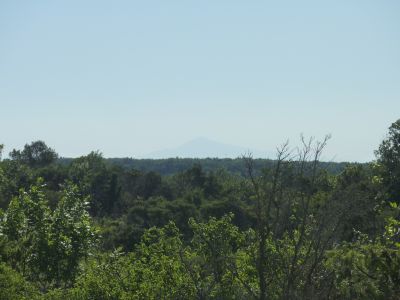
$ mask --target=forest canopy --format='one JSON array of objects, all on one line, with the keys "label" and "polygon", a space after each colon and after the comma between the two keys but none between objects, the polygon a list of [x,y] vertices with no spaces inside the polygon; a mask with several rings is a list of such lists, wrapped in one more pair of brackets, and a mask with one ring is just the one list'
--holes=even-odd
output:
[{"label": "forest canopy", "polygon": [[99,151],[77,158],[62,158],[43,141],[34,141],[20,150],[13,149],[7,158],[0,160],[0,299],[400,299],[400,119],[389,127],[388,135],[377,147],[375,160],[366,164],[321,162],[320,157],[329,141],[329,136],[321,141],[301,137],[299,148],[293,148],[287,142],[278,148],[276,159],[269,160],[254,159],[250,156],[234,159],[189,159],[139,160],[124,158],[105,159]]}]

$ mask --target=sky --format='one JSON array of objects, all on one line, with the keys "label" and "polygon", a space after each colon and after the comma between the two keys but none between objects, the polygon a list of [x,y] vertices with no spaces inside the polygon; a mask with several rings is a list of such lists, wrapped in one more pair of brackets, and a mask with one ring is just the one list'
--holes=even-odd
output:
[{"label": "sky", "polygon": [[43,140],[63,157],[76,157],[97,149],[107,157],[142,157],[149,153],[167,148],[173,148],[200,136],[226,144],[269,151],[288,139],[294,147],[298,144],[300,134],[321,139],[327,134],[333,135],[323,155],[324,160],[345,161],[370,161],[392,122],[400,118],[400,0],[274,1],[238,1],[234,0],[202,1],[74,1],[37,1],[0,0],[0,141],[8,152],[34,140]]}]

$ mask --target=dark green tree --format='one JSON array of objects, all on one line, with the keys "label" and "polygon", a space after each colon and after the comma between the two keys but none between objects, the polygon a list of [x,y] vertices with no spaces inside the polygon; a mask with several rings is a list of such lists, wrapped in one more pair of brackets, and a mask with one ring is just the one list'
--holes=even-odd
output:
[{"label": "dark green tree", "polygon": [[382,182],[386,189],[388,194],[388,199],[390,202],[394,201],[400,204],[400,119],[390,125],[388,136],[384,139],[376,152],[377,160],[381,175]]},{"label": "dark green tree", "polygon": [[9,153],[11,159],[19,161],[32,167],[42,167],[50,164],[56,161],[58,155],[53,149],[48,147],[43,141],[35,141],[28,145],[27,143],[22,151],[15,149]]},{"label": "dark green tree", "polygon": [[86,156],[83,156],[73,161],[69,169],[69,174],[70,178],[85,194],[91,196],[91,201],[90,212],[95,216],[112,215],[115,205],[120,199],[121,190],[116,173],[112,171],[106,163],[100,152],[92,152]]}]

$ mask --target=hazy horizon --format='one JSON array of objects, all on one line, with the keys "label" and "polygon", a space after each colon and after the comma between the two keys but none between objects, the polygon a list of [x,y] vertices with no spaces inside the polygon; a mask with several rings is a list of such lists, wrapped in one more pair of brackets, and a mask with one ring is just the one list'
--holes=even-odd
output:
[{"label": "hazy horizon", "polygon": [[2,131],[0,142],[5,144],[5,155],[14,148],[20,149],[30,141],[43,140],[63,157],[77,157],[98,149],[107,157],[138,157],[165,149],[174,149],[200,136],[223,144],[264,151],[272,151],[288,138],[295,147],[301,133],[321,139],[327,134],[333,135],[323,155],[328,160],[370,162],[390,124],[400,117],[400,17],[400,2],[396,1],[287,1],[283,2],[257,1],[251,2],[219,1],[186,2],[174,1],[110,1],[73,1],[60,2],[46,1],[0,1],[0,124]]},{"label": "hazy horizon", "polygon": [[[152,160],[160,160],[173,158],[184,159],[235,159],[250,155],[253,159],[276,159],[277,155],[277,148],[281,145],[279,145],[273,149],[253,149],[235,145],[220,143],[217,141],[211,140],[205,137],[198,137],[192,140],[191,140],[172,148],[164,148],[148,153],[130,156],[107,156],[99,149],[93,149],[89,152],[98,152],[105,158],[125,158],[141,160],[151,159]],[[346,162],[358,162],[363,163],[373,161],[362,161],[340,160],[336,159],[336,157],[329,157],[323,152],[320,160],[324,162],[333,162],[337,163]],[[82,153],[75,156],[66,156],[61,154],[55,149],[51,145],[47,145],[59,154],[59,158],[73,159],[90,154],[88,153]],[[295,156],[297,149],[302,146],[299,144],[296,145],[288,140],[284,142],[289,142],[289,151]],[[13,149],[8,149],[4,146],[2,158],[5,159],[9,159],[9,152]],[[21,150],[24,148],[22,147],[15,150]]]}]

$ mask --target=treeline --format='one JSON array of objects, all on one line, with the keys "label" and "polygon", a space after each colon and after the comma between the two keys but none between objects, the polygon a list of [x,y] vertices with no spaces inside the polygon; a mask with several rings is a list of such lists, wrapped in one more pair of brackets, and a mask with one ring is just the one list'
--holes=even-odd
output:
[{"label": "treeline", "polygon": [[277,160],[258,160],[247,157],[239,159],[176,159],[158,160],[104,159],[98,151],[75,159],[60,159],[55,151],[40,141],[25,145],[24,149],[12,151],[0,164],[0,299],[400,299],[400,225],[399,221],[400,183],[400,120],[391,125],[388,135],[376,151],[376,161],[366,164],[345,164],[321,163],[320,158],[328,139],[321,141],[301,139],[302,146],[293,150],[287,144],[278,149]]},{"label": "treeline", "polygon": [[[201,159],[197,158],[179,158],[157,159],[145,159],[123,158],[107,158],[106,161],[114,165],[120,166],[126,169],[135,169],[144,172],[155,172],[163,176],[168,176],[183,172],[189,169],[195,165],[199,165],[204,172],[214,172],[220,170],[224,170],[231,174],[245,177],[247,176],[246,171],[244,168],[244,157],[234,159],[228,158],[205,158]],[[344,162],[320,162],[319,167],[325,169],[330,173],[335,174],[339,174],[350,163]],[[260,173],[263,169],[273,167],[274,163],[274,160],[268,159],[259,159],[254,159],[254,166],[255,172]],[[60,163],[67,163],[72,162],[72,159],[64,158],[60,158]]]}]

